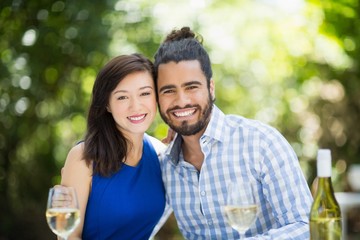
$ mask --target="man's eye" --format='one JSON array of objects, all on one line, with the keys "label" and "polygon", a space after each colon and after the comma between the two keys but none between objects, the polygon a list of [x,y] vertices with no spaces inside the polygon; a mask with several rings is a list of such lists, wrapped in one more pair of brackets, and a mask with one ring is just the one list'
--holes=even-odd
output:
[{"label": "man's eye", "polygon": [[169,94],[174,92],[174,90],[165,90],[167,91],[163,91],[162,94]]},{"label": "man's eye", "polygon": [[192,90],[193,89],[197,89],[199,87],[195,85],[191,85],[193,86],[188,86],[187,89]]}]

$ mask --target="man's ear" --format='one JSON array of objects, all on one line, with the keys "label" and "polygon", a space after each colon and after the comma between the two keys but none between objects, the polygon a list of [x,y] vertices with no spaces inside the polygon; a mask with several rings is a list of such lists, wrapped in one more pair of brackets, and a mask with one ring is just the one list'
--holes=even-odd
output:
[{"label": "man's ear", "polygon": [[209,89],[212,101],[213,100],[215,100],[215,83],[213,79],[210,79],[210,84]]}]

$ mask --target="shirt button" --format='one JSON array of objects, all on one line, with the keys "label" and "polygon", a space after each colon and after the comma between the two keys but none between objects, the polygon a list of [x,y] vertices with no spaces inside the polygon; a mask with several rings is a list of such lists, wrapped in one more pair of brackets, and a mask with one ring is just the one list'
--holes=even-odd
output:
[{"label": "shirt button", "polygon": [[211,226],[213,223],[213,221],[212,220],[208,220],[207,223],[209,223],[207,224]]},{"label": "shirt button", "polygon": [[200,195],[201,193],[201,196],[205,196],[206,194],[206,192],[205,191],[201,191]]}]

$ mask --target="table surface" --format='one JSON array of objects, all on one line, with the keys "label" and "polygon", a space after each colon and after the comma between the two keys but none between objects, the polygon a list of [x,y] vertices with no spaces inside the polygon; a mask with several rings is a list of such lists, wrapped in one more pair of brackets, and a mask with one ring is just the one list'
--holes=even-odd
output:
[{"label": "table surface", "polygon": [[346,218],[347,220],[347,211],[354,207],[360,207],[360,193],[358,192],[335,192],[335,197],[337,200],[340,206],[342,214],[343,220],[342,222],[343,226],[343,233],[342,240],[350,240],[350,239],[347,234],[348,234],[347,223]]},{"label": "table surface", "polygon": [[360,193],[352,192],[335,192],[335,196],[341,208],[348,208],[360,206]]}]

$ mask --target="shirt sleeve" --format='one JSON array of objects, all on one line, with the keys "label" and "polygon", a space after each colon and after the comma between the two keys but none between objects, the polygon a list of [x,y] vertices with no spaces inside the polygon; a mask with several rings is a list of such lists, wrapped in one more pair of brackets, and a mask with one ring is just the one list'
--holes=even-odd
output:
[{"label": "shirt sleeve", "polygon": [[294,239],[296,240],[309,239],[309,215],[311,204],[313,200],[308,185],[304,176],[297,157],[291,146],[283,136],[275,130],[271,137],[263,146],[262,150],[263,161],[260,178],[263,188],[263,192],[266,200],[271,207],[273,216],[277,224],[277,228],[273,228],[263,235],[250,238],[248,239]]}]

